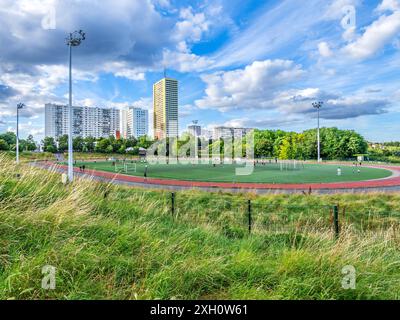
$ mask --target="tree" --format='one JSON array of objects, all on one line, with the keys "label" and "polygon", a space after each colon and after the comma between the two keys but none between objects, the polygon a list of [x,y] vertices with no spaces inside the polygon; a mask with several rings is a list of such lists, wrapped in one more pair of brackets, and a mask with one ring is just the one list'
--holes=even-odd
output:
[{"label": "tree", "polygon": [[43,141],[43,145],[44,149],[45,152],[56,153],[57,151],[57,149],[55,141],[53,137],[45,137]]},{"label": "tree", "polygon": [[19,151],[35,151],[36,149],[36,143],[34,140],[32,135],[29,135],[27,139],[26,140],[22,139],[20,139],[19,144]]},{"label": "tree", "polygon": [[32,135],[29,135],[26,141],[26,146],[25,150],[30,151],[34,151],[38,148],[37,147],[36,143]]},{"label": "tree", "polygon": [[8,151],[10,148],[8,143],[4,139],[0,139],[0,150],[3,151]]},{"label": "tree", "polygon": [[270,130],[256,130],[254,136],[255,150],[254,150],[256,158],[257,157],[273,157],[274,153],[275,132]]},{"label": "tree", "polygon": [[[255,153],[256,157],[262,157],[269,156],[278,157],[282,159],[317,159],[317,129],[303,131],[303,133],[287,132],[280,130],[275,131],[265,130],[256,130],[255,135]],[[355,154],[362,154],[367,152],[368,145],[364,138],[359,134],[350,130],[340,130],[337,128],[321,128],[321,154],[322,158],[330,160],[339,159],[346,159],[353,158]]]},{"label": "tree", "polygon": [[82,152],[85,146],[85,145],[84,141],[82,137],[75,137],[73,140],[73,147],[74,151],[78,152]]},{"label": "tree", "polygon": [[125,144],[126,142],[126,148],[132,148],[137,146],[138,142],[138,140],[137,139],[133,137],[129,137],[126,141]]},{"label": "tree", "polygon": [[107,147],[105,152],[108,153],[112,153],[113,151],[113,146],[112,145],[108,145],[108,147]]},{"label": "tree", "polygon": [[64,152],[68,150],[68,135],[63,135],[58,138],[58,151],[60,152]]},{"label": "tree", "polygon": [[0,139],[4,140],[10,147],[16,144],[16,134],[12,132],[8,132],[0,135]]},{"label": "tree", "polygon": [[146,136],[141,136],[143,137],[140,137],[137,143],[137,146],[141,148],[147,149],[155,142],[150,137]]},{"label": "tree", "polygon": [[84,140],[84,152],[94,152],[95,150],[95,145],[96,139],[92,137],[86,137]]},{"label": "tree", "polygon": [[[107,149],[110,145],[110,141],[106,138],[101,138],[97,143],[95,149],[96,152],[102,153],[106,153],[107,151]],[[112,150],[112,145],[111,148]]]}]

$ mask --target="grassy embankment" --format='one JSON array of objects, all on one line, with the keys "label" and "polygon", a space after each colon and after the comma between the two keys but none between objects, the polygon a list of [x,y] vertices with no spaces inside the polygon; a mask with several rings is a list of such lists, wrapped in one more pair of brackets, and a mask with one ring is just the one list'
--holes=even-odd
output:
[{"label": "grassy embankment", "polygon": [[[248,236],[245,210],[247,196],[210,194],[191,191],[177,194],[176,216],[172,217],[167,192],[132,189],[86,181],[76,181],[73,185],[62,186],[59,175],[23,165],[19,170],[21,177],[16,178],[14,164],[2,157],[0,169],[0,299],[262,299],[396,299],[400,297],[399,259],[400,232],[395,219],[385,217],[387,213],[400,212],[400,196],[395,194],[347,195],[317,196],[291,195],[250,196],[255,202],[253,234]],[[341,237],[335,241],[329,222],[329,206],[339,202],[347,207],[345,216],[354,223],[342,225]],[[46,265],[56,266],[56,291],[41,290],[41,268]],[[343,290],[341,268],[352,264],[357,270],[357,290]],[[365,227],[367,231],[360,233],[361,220],[372,213],[378,217]],[[272,232],[268,226],[278,225],[282,222],[281,232]],[[375,227],[383,220],[388,224],[383,232]]]}]

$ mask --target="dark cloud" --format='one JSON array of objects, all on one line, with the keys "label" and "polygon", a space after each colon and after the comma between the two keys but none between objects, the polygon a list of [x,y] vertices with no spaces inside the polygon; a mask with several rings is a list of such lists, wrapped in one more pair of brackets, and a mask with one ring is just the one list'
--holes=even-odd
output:
[{"label": "dark cloud", "polygon": [[56,16],[56,30],[46,30],[42,28],[42,20],[47,13],[39,10],[28,10],[22,14],[18,5],[19,1],[2,0],[5,4],[4,8],[10,7],[9,11],[3,10],[0,14],[0,43],[8,45],[1,45],[0,55],[5,61],[23,66],[35,64],[58,64],[66,62],[68,54],[68,49],[64,40],[68,33],[77,29],[83,29],[87,34],[87,38],[82,46],[75,50],[75,64],[87,69],[108,61],[125,60],[135,66],[149,67],[162,58],[161,57],[163,47],[171,44],[171,31],[173,27],[173,23],[159,14],[148,0],[107,0],[97,1],[81,0],[57,1],[55,9]]},{"label": "dark cloud", "polygon": [[[390,102],[383,100],[354,101],[339,101],[332,103],[327,102],[321,111],[321,117],[325,119],[339,120],[342,119],[355,118],[360,116],[369,115],[377,115],[387,113],[387,108]],[[315,110],[309,110],[314,113],[314,117],[316,117],[316,113]]]},{"label": "dark cloud", "polygon": [[370,88],[372,89],[366,89],[365,92],[368,93],[379,93],[383,91],[380,89],[376,89]]},{"label": "dark cloud", "polygon": [[317,116],[317,110],[312,107],[312,102],[321,100],[325,102],[320,110],[320,117],[324,119],[338,120],[342,119],[355,118],[366,115],[377,115],[387,113],[387,108],[390,103],[385,100],[372,100],[356,98],[348,98],[340,99],[342,98],[330,99],[320,99],[320,96],[315,99],[308,100],[307,107],[302,109],[300,113],[311,114],[315,119]]},{"label": "dark cloud", "polygon": [[317,111],[312,104],[316,101],[323,101],[324,103],[320,111],[320,118],[327,119],[338,120],[343,119],[354,118],[365,115],[377,115],[387,113],[387,108],[390,104],[388,100],[382,99],[373,99],[361,96],[349,96],[347,97],[332,93],[325,92],[314,88],[308,89],[285,92],[273,102],[278,105],[280,110],[286,114],[308,114],[313,117],[317,117]]},{"label": "dark cloud", "polygon": [[285,118],[286,117],[274,118],[269,117],[264,119],[251,119],[247,118],[230,120],[223,125],[236,127],[257,128],[280,128],[278,127],[293,125],[306,122],[303,119],[291,117]]},{"label": "dark cloud", "polygon": [[12,97],[18,94],[18,91],[10,87],[6,86],[0,84],[0,101],[5,102],[6,102],[8,98]]}]

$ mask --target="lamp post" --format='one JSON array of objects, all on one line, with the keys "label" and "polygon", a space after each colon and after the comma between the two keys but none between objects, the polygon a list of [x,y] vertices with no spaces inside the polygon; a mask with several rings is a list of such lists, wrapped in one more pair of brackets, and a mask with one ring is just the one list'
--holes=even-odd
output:
[{"label": "lamp post", "polygon": [[17,116],[16,133],[16,163],[19,164],[19,110],[24,108],[26,106],[22,103],[18,103],[20,104],[17,104]]},{"label": "lamp post", "polygon": [[320,152],[321,154],[320,143],[320,108],[322,107],[323,103],[322,101],[318,101],[320,102],[315,102],[312,104],[314,108],[318,109],[317,110],[318,116],[318,124],[317,135],[317,139],[318,157],[318,162],[321,162],[321,157]]},{"label": "lamp post", "polygon": [[76,47],[80,45],[83,40],[85,40],[85,33],[81,30],[69,34],[66,39],[66,43],[69,48],[69,117],[68,140],[68,178],[71,183],[73,180],[73,131],[73,119],[72,96],[72,47]]}]

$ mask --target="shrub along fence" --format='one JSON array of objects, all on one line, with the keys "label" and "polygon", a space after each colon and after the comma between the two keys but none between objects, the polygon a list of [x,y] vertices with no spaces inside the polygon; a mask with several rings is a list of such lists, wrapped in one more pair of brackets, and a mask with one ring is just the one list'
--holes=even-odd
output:
[{"label": "shrub along fence", "polygon": [[170,214],[176,218],[192,222],[216,224],[229,236],[233,237],[262,232],[279,232],[326,231],[331,232],[334,237],[338,238],[345,227],[359,233],[383,230],[400,227],[400,212],[377,211],[376,209],[360,208],[361,209],[348,208],[339,204],[333,205],[329,204],[323,205],[299,205],[277,204],[270,205],[264,201],[236,199],[228,198],[218,195],[214,197],[191,198],[189,194],[169,193]]}]

